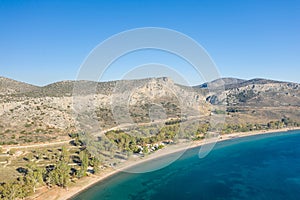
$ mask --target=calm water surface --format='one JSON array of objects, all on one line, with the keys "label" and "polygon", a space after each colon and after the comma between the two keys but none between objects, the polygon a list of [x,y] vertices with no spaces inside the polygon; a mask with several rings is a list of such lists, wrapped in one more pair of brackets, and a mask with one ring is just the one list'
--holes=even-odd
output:
[{"label": "calm water surface", "polygon": [[179,200],[187,199],[212,200],[218,200],[227,199],[234,200],[238,199],[265,200],[300,200],[300,131],[291,131],[293,132],[277,133],[250,137],[231,140],[218,143],[214,149],[209,155],[202,159],[198,158],[199,147],[187,151],[182,157],[172,164],[160,170],[148,173],[141,174],[119,173],[92,187],[79,195],[72,199],[97,200],[151,200],[164,200],[168,199]]}]

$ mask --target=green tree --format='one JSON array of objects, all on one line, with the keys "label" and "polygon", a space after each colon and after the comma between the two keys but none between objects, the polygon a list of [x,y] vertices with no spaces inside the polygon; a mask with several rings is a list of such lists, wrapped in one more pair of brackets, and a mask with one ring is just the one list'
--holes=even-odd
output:
[{"label": "green tree", "polygon": [[87,169],[89,165],[89,155],[87,151],[85,150],[84,150],[80,152],[79,156],[81,161],[81,166],[79,171],[78,169],[77,176],[79,178],[80,178],[86,175]]},{"label": "green tree", "polygon": [[65,162],[69,162],[70,156],[70,154],[66,147],[67,146],[63,146],[61,150],[60,160]]},{"label": "green tree", "polygon": [[82,144],[82,143],[79,138],[79,136],[77,136],[76,138],[75,136],[74,142],[75,146],[81,146]]},{"label": "green tree", "polygon": [[6,200],[14,200],[18,198],[20,194],[21,190],[21,188],[17,181],[13,181],[15,182],[6,183],[2,185],[1,184],[0,191],[0,195],[1,199]]},{"label": "green tree", "polygon": [[54,170],[51,171],[48,176],[48,183],[52,185],[57,185],[61,187],[67,187],[70,181],[70,169],[71,169],[67,162],[60,160],[55,167]]},{"label": "green tree", "polygon": [[14,155],[16,153],[16,149],[12,149],[14,148],[10,149],[8,153],[10,154],[8,155]]},{"label": "green tree", "polygon": [[30,195],[30,193],[31,195],[33,191],[33,187],[31,185],[27,184],[26,183],[25,177],[21,177],[23,178],[19,178],[18,184],[20,188],[18,195],[19,198],[24,198]]},{"label": "green tree", "polygon": [[267,127],[270,129],[275,129],[276,127],[276,125],[274,121],[269,121],[271,122],[267,123]]},{"label": "green tree", "polygon": [[94,157],[93,157],[90,162],[90,163],[93,168],[95,174],[97,174],[99,172],[100,168],[100,160],[98,158]]},{"label": "green tree", "polygon": [[149,150],[147,146],[144,146],[143,151],[144,154],[147,154]]},{"label": "green tree", "polygon": [[34,194],[37,186],[43,183],[43,177],[44,173],[43,169],[39,168],[34,164],[29,164],[27,170],[28,170],[26,175],[25,176],[25,183],[31,186],[33,190]]}]

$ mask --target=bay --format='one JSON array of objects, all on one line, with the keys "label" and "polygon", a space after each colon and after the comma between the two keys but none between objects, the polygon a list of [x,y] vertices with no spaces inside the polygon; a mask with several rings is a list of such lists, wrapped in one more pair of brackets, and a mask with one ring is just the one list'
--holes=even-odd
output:
[{"label": "bay", "polygon": [[214,149],[204,158],[198,158],[199,147],[187,150],[180,158],[170,165],[159,170],[147,173],[136,174],[121,172],[106,179],[81,193],[72,199],[76,200],[84,199],[87,200],[148,200],[152,199],[159,200],[167,199],[180,200],[184,199],[217,200],[228,199],[232,200],[241,199],[253,199],[261,200],[265,199],[280,200],[296,200],[300,199],[300,131],[284,132],[253,136],[229,140],[217,143]]}]

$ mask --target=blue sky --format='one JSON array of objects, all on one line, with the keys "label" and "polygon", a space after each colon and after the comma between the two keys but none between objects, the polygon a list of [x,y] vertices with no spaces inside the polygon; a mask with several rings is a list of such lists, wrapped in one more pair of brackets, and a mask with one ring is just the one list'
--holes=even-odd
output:
[{"label": "blue sky", "polygon": [[[233,1],[229,0],[167,1],[118,1],[114,0],[106,1],[57,1],[53,0],[35,1],[26,1],[0,0],[0,75],[29,83],[40,85],[45,85],[52,82],[69,79],[76,79],[79,67],[92,49],[110,36],[129,29],[144,27],[162,27],[176,30],[190,36],[205,48],[216,64],[222,77],[236,77],[248,79],[258,77],[290,81],[300,82],[299,70],[300,66],[300,0],[285,0],[247,0]],[[191,84],[197,84],[203,81],[193,76],[194,72],[180,62],[172,67],[189,79]],[[105,80],[120,79],[119,69],[130,70],[129,62],[125,62],[115,66],[115,70],[105,76]],[[168,58],[168,56],[159,55],[155,52],[145,52],[146,62],[151,62],[151,58],[156,62]],[[137,55],[134,59],[141,56]]]}]

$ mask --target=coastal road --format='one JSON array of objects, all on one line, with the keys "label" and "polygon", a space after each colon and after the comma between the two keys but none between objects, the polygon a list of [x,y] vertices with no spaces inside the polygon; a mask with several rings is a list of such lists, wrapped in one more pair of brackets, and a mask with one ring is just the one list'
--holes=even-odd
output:
[{"label": "coastal road", "polygon": [[[107,132],[109,131],[122,129],[127,128],[131,128],[137,126],[145,126],[158,124],[163,123],[165,123],[172,120],[178,120],[178,118],[168,118],[170,119],[165,119],[157,120],[153,122],[149,122],[141,123],[132,124],[128,123],[119,125],[114,127],[97,132],[92,133],[93,136],[98,136],[102,135]],[[190,116],[185,119],[186,121],[193,120],[202,119],[206,117],[210,117],[207,115],[198,115],[196,116]]]}]

